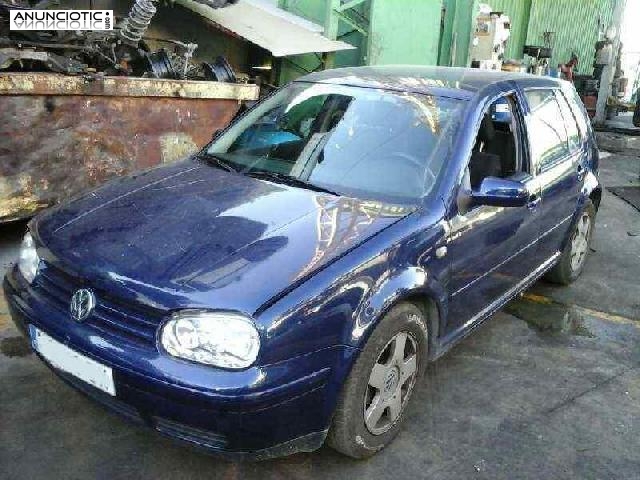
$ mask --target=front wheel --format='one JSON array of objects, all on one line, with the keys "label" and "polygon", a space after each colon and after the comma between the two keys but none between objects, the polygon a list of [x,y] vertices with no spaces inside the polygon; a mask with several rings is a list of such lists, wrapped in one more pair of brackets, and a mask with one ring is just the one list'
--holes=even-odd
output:
[{"label": "front wheel", "polygon": [[573,230],[566,246],[557,265],[547,274],[547,279],[555,283],[566,285],[570,284],[578,278],[582,272],[589,250],[595,224],[595,217],[596,213],[595,208],[591,200],[588,200]]},{"label": "front wheel", "polygon": [[417,306],[411,303],[402,303],[391,309],[380,322],[355,363],[343,387],[327,440],[329,445],[336,450],[354,458],[367,458],[386,446],[398,432],[417,380],[425,366],[427,349],[427,330],[426,321],[422,312]]}]

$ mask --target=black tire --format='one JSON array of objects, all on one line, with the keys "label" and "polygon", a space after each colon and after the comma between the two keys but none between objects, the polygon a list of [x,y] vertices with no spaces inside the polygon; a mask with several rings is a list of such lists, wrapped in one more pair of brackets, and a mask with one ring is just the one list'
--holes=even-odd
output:
[{"label": "black tire", "polygon": [[[414,303],[404,302],[393,307],[384,317],[374,331],[356,361],[342,389],[327,440],[328,444],[334,449],[348,456],[358,459],[370,457],[386,446],[397,434],[405,417],[406,407],[411,399],[417,379],[421,378],[426,365],[428,349],[428,337],[427,322],[424,314]],[[401,400],[400,414],[392,423],[389,419],[387,429],[384,433],[372,434],[365,423],[366,395],[370,395],[369,381],[375,366],[398,336],[405,337],[410,350],[415,347],[416,367],[414,376],[407,380],[402,380],[402,373],[395,384]],[[408,393],[399,393],[406,387]]]},{"label": "black tire", "polygon": [[591,200],[587,201],[580,218],[586,214],[590,220],[590,227],[588,233],[586,251],[582,260],[577,268],[572,267],[572,240],[577,232],[580,220],[576,224],[571,231],[569,238],[558,263],[548,272],[545,278],[550,282],[565,285],[569,285],[579,277],[583,270],[589,251],[595,225],[596,210]]}]

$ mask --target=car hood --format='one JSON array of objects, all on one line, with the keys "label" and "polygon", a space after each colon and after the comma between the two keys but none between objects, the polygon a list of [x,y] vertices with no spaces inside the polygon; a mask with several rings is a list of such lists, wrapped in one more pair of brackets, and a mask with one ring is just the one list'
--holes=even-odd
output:
[{"label": "car hood", "polygon": [[37,219],[32,227],[40,245],[41,255],[45,260],[98,289],[102,288],[110,294],[164,309],[205,307],[237,310],[251,314],[271,298],[293,286],[365,240],[409,213],[406,207],[336,196],[269,182],[222,170],[196,161],[191,160],[118,179],[54,209]]}]

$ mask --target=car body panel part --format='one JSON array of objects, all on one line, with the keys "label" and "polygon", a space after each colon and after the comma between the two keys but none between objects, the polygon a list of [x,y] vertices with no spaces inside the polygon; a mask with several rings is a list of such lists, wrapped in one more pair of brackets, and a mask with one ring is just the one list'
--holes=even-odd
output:
[{"label": "car body panel part", "polygon": [[[220,310],[237,310],[250,314],[255,312],[274,295],[295,287],[317,271],[373,235],[398,221],[409,209],[325,194],[259,180],[240,174],[232,174],[191,159],[167,167],[148,171],[126,181],[117,179],[71,203],[49,211],[37,223],[33,231],[43,246],[41,257],[60,270],[94,285],[97,293],[101,290],[111,291],[124,301],[143,302],[151,310],[167,311],[183,308],[205,308],[213,304]],[[123,223],[117,214],[124,209],[132,209],[138,213]],[[272,206],[256,217],[255,201],[259,199]],[[67,248],[78,238],[86,239],[76,248]],[[238,284],[251,285],[250,292],[238,288]],[[128,246],[124,252],[119,245],[124,241]],[[95,231],[96,222],[101,224],[99,233]],[[273,271],[273,264],[280,264],[281,268]]]},{"label": "car body panel part", "polygon": [[[193,428],[216,433],[225,437],[224,450],[232,452],[255,452],[302,436],[314,431],[323,431],[330,420],[333,399],[332,372],[326,365],[350,364],[356,350],[345,347],[332,348],[274,364],[250,368],[232,375],[225,371],[170,358],[155,351],[129,345],[124,349],[122,343],[102,336],[99,330],[84,328],[59,309],[48,307],[34,294],[26,299],[19,277],[5,280],[4,287],[13,319],[23,333],[27,323],[43,330],[56,340],[73,346],[75,350],[113,369],[118,403],[109,406],[113,410],[132,408],[128,411],[151,426],[158,417]],[[269,434],[262,431],[265,421],[270,423]],[[98,389],[88,389],[102,398]],[[244,439],[248,437],[255,439],[248,443]]]}]

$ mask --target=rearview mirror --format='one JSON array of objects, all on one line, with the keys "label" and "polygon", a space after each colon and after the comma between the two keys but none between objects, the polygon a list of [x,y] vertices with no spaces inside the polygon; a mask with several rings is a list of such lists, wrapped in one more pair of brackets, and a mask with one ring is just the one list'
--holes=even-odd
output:
[{"label": "rearview mirror", "polygon": [[483,179],[479,188],[472,192],[473,205],[481,205],[507,207],[518,207],[526,205],[529,199],[529,193],[525,186],[520,182],[508,179],[493,177],[487,177]]}]

